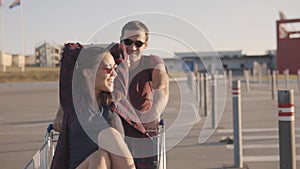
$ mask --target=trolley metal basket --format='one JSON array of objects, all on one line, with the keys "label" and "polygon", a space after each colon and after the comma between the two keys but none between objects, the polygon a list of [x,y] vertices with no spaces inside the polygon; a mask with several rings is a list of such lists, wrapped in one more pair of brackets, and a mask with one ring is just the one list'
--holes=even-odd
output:
[{"label": "trolley metal basket", "polygon": [[57,140],[59,134],[53,130],[53,125],[51,124],[49,124],[45,135],[44,142],[40,149],[36,152],[32,158],[24,167],[24,169],[46,169],[50,168],[50,164],[51,164],[54,153]]},{"label": "trolley metal basket", "polygon": [[[49,124],[45,135],[44,142],[40,149],[36,152],[32,158],[24,167],[24,169],[49,169],[54,155],[56,144],[58,139],[59,133],[54,131],[53,126],[52,124]],[[153,147],[156,154],[157,154],[155,160],[153,161],[156,169],[166,169],[166,156],[165,135],[165,125],[164,120],[161,120],[160,123],[158,131],[158,137],[154,137],[154,147]],[[153,131],[148,131],[151,132]]]}]

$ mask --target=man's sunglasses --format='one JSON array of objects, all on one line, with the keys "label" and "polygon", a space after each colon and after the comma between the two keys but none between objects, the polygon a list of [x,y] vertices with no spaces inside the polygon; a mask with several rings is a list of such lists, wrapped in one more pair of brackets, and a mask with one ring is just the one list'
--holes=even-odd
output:
[{"label": "man's sunglasses", "polygon": [[134,43],[136,47],[140,48],[141,47],[146,43],[139,40],[135,41],[134,41],[130,39],[125,39],[123,40],[122,40],[126,46],[130,46]]},{"label": "man's sunglasses", "polygon": [[106,66],[102,66],[98,67],[100,68],[105,72],[103,73],[110,74],[111,74],[113,70],[116,72],[117,72],[117,66],[119,65],[112,65],[114,66],[110,65],[104,65]]}]

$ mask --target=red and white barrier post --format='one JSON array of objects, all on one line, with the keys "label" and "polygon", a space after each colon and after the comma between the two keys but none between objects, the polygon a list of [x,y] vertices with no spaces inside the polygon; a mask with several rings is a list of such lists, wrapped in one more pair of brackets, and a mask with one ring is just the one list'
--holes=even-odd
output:
[{"label": "red and white barrier post", "polygon": [[296,169],[296,158],[295,139],[295,135],[294,118],[295,120],[294,113],[294,91],[292,90],[278,90],[278,115],[279,137],[279,143],[280,165],[280,169]]},{"label": "red and white barrier post", "polygon": [[234,140],[233,139],[234,146],[234,166],[238,168],[243,168],[243,159],[242,132],[242,126],[241,107],[241,96],[240,81],[238,80],[234,80],[236,81],[232,81],[232,91],[233,115],[233,120]]}]

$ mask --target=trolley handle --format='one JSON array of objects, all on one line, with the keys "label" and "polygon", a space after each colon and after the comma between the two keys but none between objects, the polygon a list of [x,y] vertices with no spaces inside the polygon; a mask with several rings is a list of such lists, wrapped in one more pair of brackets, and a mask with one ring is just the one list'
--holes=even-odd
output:
[{"label": "trolley handle", "polygon": [[151,136],[157,136],[163,129],[164,131],[164,127],[165,123],[164,119],[161,119],[158,125],[159,125],[157,129],[154,129],[150,130],[152,129],[146,130],[146,132],[147,134]]},{"label": "trolley handle", "polygon": [[53,124],[51,123],[50,123],[47,128],[47,132],[49,133],[53,130],[54,130]]},{"label": "trolley handle", "polygon": [[165,123],[164,119],[161,119],[159,125],[165,125]]}]

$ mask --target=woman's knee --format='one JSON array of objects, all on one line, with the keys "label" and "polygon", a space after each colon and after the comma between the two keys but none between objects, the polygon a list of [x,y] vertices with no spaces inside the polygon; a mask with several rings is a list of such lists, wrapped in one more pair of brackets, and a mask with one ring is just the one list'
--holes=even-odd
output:
[{"label": "woman's knee", "polygon": [[115,129],[111,127],[101,131],[98,136],[98,143],[99,147],[109,152],[120,156],[131,157],[131,155],[123,138],[121,134]]},{"label": "woman's knee", "polygon": [[88,169],[106,169],[104,168],[110,169],[111,167],[111,162],[109,154],[105,150],[101,149],[98,149],[100,150],[94,152],[94,153],[89,156],[88,161]]},{"label": "woman's knee", "polygon": [[123,140],[123,138],[121,134],[116,129],[112,127],[108,127],[110,128],[107,128],[101,131],[98,135],[98,142],[100,145],[103,144],[111,144],[112,140],[113,142],[116,141]]}]

